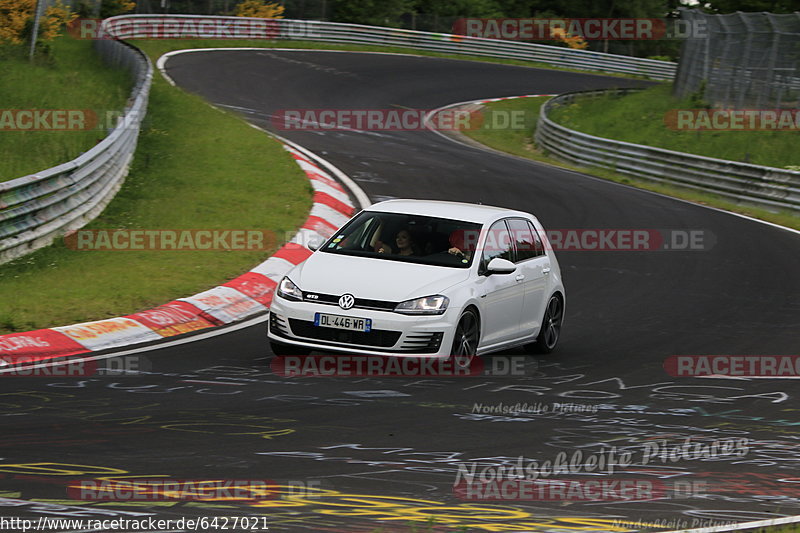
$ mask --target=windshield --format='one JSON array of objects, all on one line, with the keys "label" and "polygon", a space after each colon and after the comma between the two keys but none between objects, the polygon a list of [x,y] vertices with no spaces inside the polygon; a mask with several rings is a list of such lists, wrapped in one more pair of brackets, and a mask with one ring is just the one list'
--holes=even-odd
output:
[{"label": "windshield", "polygon": [[363,211],[326,242],[320,250],[327,253],[361,256],[376,259],[408,262],[459,268],[467,268],[471,265],[481,227],[480,224],[455,220],[416,215]]}]

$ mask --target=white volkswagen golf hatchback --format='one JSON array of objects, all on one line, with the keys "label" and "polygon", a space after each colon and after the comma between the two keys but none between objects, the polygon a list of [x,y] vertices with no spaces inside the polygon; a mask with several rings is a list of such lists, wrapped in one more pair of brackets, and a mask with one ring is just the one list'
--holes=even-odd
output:
[{"label": "white volkswagen golf hatchback", "polygon": [[273,352],[279,355],[300,355],[316,350],[395,356],[425,356],[478,355],[522,345],[544,354],[554,350],[560,337],[565,307],[565,293],[558,264],[539,221],[529,213],[494,207],[452,202],[415,200],[390,200],[373,205],[352,218],[304,262],[296,267],[279,283],[270,311],[268,334]]}]

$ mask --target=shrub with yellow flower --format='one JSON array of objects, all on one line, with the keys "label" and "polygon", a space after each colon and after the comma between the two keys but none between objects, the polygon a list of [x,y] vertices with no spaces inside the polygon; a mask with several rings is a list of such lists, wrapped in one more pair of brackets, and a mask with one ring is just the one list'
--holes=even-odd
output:
[{"label": "shrub with yellow flower", "polygon": [[269,2],[265,3],[264,0],[245,0],[236,7],[235,15],[242,17],[265,18],[283,18],[284,7],[274,2]]},{"label": "shrub with yellow flower", "polygon": [[[19,45],[29,39],[32,29],[34,16],[37,3],[36,0],[0,0],[0,44],[10,44]],[[56,0],[54,4],[46,9],[41,19],[38,40],[49,41],[56,37],[64,26],[76,18],[77,16],[61,3],[61,0]]]},{"label": "shrub with yellow flower", "polygon": [[588,44],[579,34],[574,36],[570,34],[562,27],[553,27],[550,31],[550,36],[565,44],[572,49],[583,49],[587,48]]}]

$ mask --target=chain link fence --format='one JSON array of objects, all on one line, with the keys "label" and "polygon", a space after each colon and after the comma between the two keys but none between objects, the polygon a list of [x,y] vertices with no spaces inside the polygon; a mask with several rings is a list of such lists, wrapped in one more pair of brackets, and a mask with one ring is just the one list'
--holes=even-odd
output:
[{"label": "chain link fence", "polygon": [[749,13],[740,12],[722,15],[709,15],[696,10],[682,10],[682,18],[690,23],[694,30],[684,43],[674,87],[675,96],[686,97],[694,94],[711,105],[724,108],[800,108],[800,12],[791,14]]}]

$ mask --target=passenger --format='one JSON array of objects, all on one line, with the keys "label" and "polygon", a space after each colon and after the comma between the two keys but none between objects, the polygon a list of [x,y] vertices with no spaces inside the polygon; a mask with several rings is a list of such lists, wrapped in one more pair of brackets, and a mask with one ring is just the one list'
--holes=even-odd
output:
[{"label": "passenger", "polygon": [[[402,229],[397,233],[395,241],[396,247],[398,251],[397,255],[409,256],[412,255],[421,255],[420,250],[408,229]],[[379,253],[394,253],[391,247],[379,242],[379,245],[376,251]]]}]

